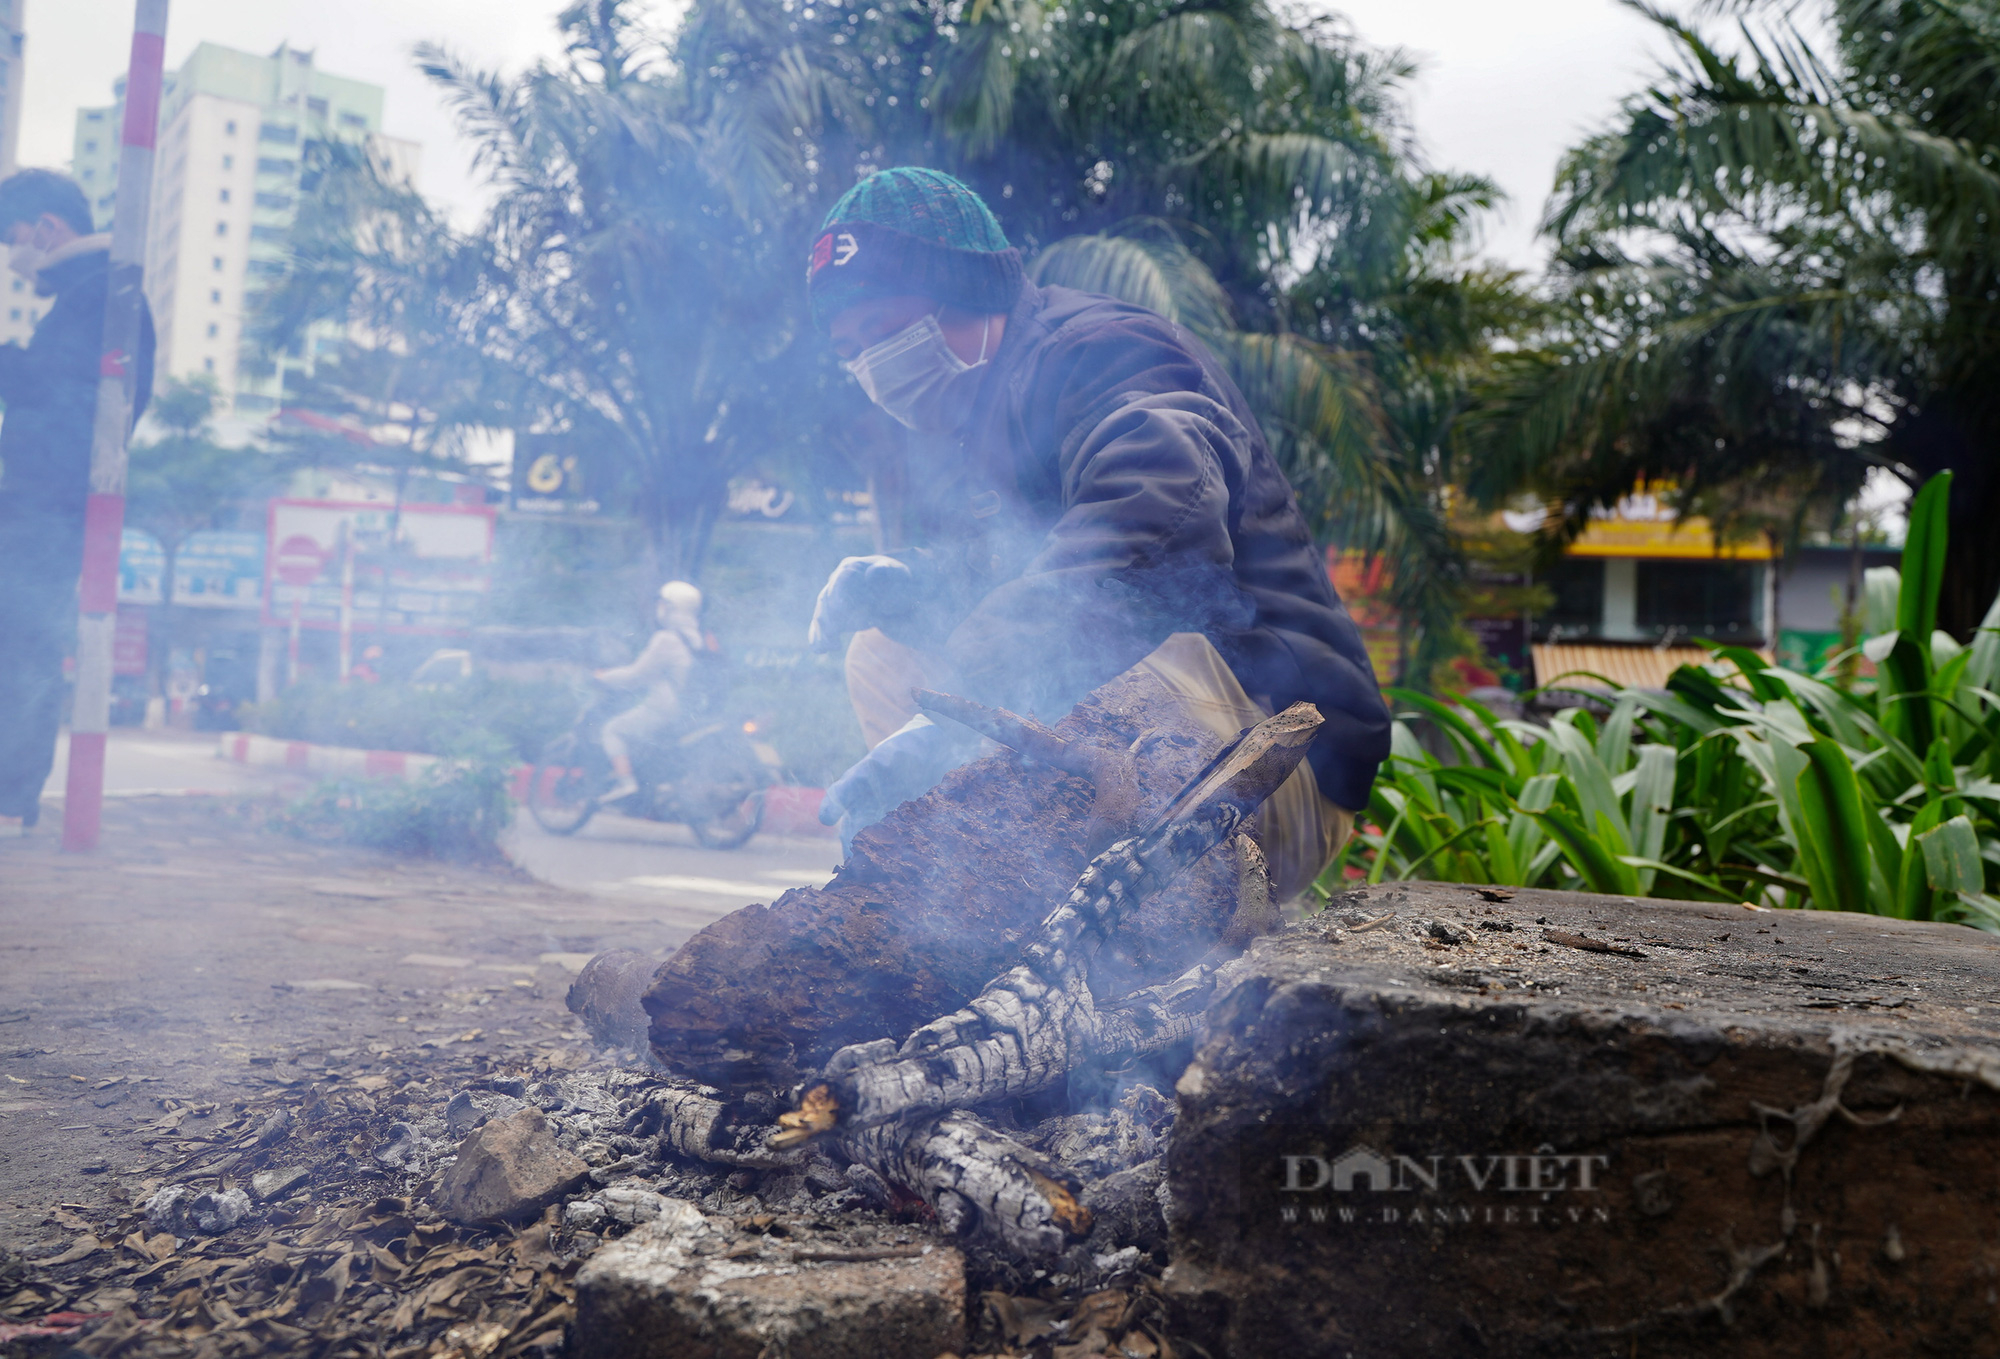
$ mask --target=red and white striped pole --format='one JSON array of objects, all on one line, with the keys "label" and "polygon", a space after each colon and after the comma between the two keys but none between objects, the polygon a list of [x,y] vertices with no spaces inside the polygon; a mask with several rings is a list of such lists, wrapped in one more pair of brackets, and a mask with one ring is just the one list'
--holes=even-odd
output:
[{"label": "red and white striped pole", "polygon": [[128,439],[131,431],[143,304],[143,269],[163,71],[164,41],[170,0],[137,0],[130,53],[109,277],[93,435],[81,578],[76,674],[64,813],[63,848],[74,853],[95,849],[99,837],[106,737],[108,732],[119,552],[123,523]]}]

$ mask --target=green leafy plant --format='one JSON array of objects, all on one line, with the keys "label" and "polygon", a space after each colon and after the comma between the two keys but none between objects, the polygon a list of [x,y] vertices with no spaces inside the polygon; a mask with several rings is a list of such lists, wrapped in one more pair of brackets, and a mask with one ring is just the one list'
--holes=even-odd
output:
[{"label": "green leafy plant", "polygon": [[247,726],[262,734],[329,745],[447,755],[491,738],[504,743],[518,760],[532,760],[545,743],[573,720],[578,702],[572,690],[561,684],[508,681],[477,675],[450,686],[421,686],[399,682],[339,685],[328,682],[304,682],[250,712]]},{"label": "green leafy plant", "polygon": [[513,806],[508,789],[514,760],[505,746],[491,739],[467,744],[456,757],[439,761],[414,782],[384,779],[324,780],[303,797],[272,812],[267,824],[274,829],[320,843],[340,843],[416,856],[458,861],[491,862],[502,858],[497,841],[512,820]]},{"label": "green leafy plant", "polygon": [[[1475,702],[1453,704],[1399,689],[1392,750],[1359,831],[1319,885],[1330,894],[1357,872],[1369,883],[1414,877],[1868,912],[1907,919],[1958,920],[2000,933],[2000,902],[1989,891],[2000,865],[2000,600],[1996,600],[1969,647],[1935,629],[1945,544],[1949,473],[1928,481],[1912,503],[1902,570],[1876,576],[1874,621],[1894,624],[1865,638],[1862,650],[1878,667],[1872,689],[1835,684],[1841,657],[1813,676],[1775,666],[1746,648],[1714,646],[1704,665],[1680,667],[1664,692],[1613,688],[1601,719],[1583,706],[1559,712],[1547,727],[1499,718]],[[1411,723],[1428,718],[1449,758],[1427,751]]]}]

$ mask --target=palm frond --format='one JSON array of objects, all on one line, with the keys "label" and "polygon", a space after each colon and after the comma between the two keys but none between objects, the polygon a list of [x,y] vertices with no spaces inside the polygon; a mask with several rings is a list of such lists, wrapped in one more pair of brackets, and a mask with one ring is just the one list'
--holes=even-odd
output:
[{"label": "palm frond", "polygon": [[1166,229],[1139,235],[1144,223],[1125,223],[1119,229],[1124,233],[1069,236],[1043,249],[1029,265],[1029,273],[1038,283],[1059,285],[1110,295],[1149,309],[1209,336],[1232,327],[1228,298],[1207,268]]}]

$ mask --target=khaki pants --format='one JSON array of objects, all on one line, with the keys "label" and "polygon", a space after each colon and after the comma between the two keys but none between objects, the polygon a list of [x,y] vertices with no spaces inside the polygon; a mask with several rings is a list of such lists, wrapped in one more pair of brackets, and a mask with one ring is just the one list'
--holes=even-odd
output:
[{"label": "khaki pants", "polygon": [[[1354,814],[1323,797],[1310,768],[1302,763],[1258,813],[1258,838],[1267,858],[1275,898],[1282,902],[1304,891],[1327,865],[1352,831]],[[850,698],[870,749],[904,725],[918,711],[910,695],[915,688],[950,688],[943,659],[896,642],[875,628],[856,634],[847,652],[845,670]],[[1175,633],[1133,668],[1161,683],[1190,718],[1226,741],[1271,715],[1251,699],[1207,638],[1197,633]]]}]

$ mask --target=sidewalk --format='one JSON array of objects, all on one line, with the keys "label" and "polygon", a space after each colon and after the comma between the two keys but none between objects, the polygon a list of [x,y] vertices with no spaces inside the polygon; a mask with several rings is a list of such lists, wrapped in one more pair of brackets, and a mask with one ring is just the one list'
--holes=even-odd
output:
[{"label": "sidewalk", "polygon": [[144,1196],[160,1171],[143,1128],[175,1105],[242,1102],[261,1090],[413,1069],[458,1073],[496,1063],[534,1064],[553,1044],[589,1056],[562,1002],[570,975],[595,951],[628,945],[662,957],[695,927],[664,922],[657,904],[550,888],[510,869],[456,866],[296,842],[250,829],[213,798],[135,797],[108,801],[101,853],[65,857],[52,834],[0,839],[0,1179],[0,1250],[43,1257],[75,1236],[74,1219],[116,1219]]}]

